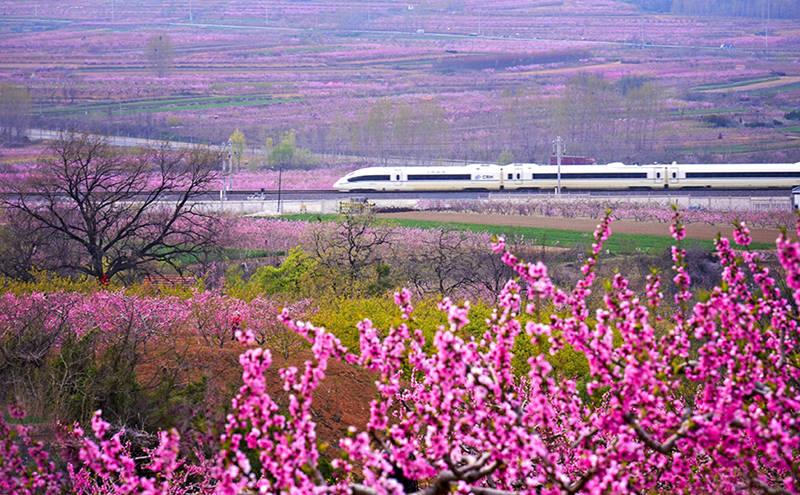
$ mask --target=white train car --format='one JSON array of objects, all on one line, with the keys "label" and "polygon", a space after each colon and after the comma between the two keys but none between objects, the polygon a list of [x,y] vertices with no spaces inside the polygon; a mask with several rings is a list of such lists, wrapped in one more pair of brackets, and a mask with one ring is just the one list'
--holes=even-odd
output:
[{"label": "white train car", "polygon": [[394,167],[368,167],[351,172],[340,179],[334,184],[334,189],[341,191],[366,192],[371,191],[438,191],[461,190],[497,190],[500,182],[500,167],[496,165],[473,164],[460,166],[416,166]]},{"label": "white train car", "polygon": [[[800,184],[800,162],[792,164],[679,164],[628,165],[621,163],[612,163],[605,165],[562,165],[560,173],[560,187],[566,190],[704,188],[742,189],[791,188]],[[480,164],[457,166],[426,166],[372,167],[356,170],[339,179],[333,187],[340,191],[408,191],[509,190],[530,189],[550,190],[557,187],[559,182],[559,166],[522,163],[505,165]]]}]

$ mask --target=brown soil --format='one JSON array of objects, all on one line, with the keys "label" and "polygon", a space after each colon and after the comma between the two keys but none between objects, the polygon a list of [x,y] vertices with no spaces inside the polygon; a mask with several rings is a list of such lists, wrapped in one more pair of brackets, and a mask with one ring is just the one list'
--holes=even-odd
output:
[{"label": "brown soil", "polygon": [[[518,226],[590,232],[594,230],[600,219],[543,217],[537,216],[500,215],[488,215],[469,213],[430,211],[414,211],[410,212],[388,213],[378,214],[378,217],[445,222],[456,222],[478,224],[509,226]],[[612,232],[631,234],[638,234],[660,236],[670,236],[669,224],[656,222],[641,222],[626,220],[617,220],[612,223]],[[690,224],[686,226],[687,238],[698,239],[714,239],[720,232],[723,236],[732,237],[732,225]],[[780,233],[779,229],[751,229],[751,235],[754,242],[774,243]]]},{"label": "brown soil", "polygon": [[[377,392],[374,383],[375,377],[372,373],[333,358],[328,361],[326,376],[313,394],[312,416],[317,425],[318,441],[338,446],[337,440],[346,435],[348,427],[352,425],[362,430],[369,417],[369,402],[376,397]],[[174,355],[155,357],[137,369],[141,381],[148,381],[160,367],[179,366],[183,369],[182,380],[196,380],[205,375],[208,380],[208,405],[215,409],[229,404],[241,382],[242,368],[238,361],[239,354],[247,348],[237,342],[226,342],[221,346],[207,344],[198,340],[196,336],[189,334],[184,337],[183,347],[185,354],[179,363],[174,362]],[[315,359],[310,349],[294,350],[288,360],[284,360],[277,351],[272,351],[273,362],[265,372],[267,380],[266,391],[280,406],[287,407],[289,393],[283,390],[283,381],[279,375],[279,369],[291,366],[297,367],[299,376],[304,373],[305,363]]]}]

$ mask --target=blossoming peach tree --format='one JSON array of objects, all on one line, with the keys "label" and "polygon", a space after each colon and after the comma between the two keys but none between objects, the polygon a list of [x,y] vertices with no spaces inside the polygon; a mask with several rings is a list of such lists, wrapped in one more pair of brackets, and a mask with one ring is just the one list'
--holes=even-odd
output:
[{"label": "blossoming peach tree", "polygon": [[[458,492],[485,495],[579,493],[800,493],[800,354],[798,350],[797,307],[800,302],[800,244],[783,235],[777,240],[777,255],[786,277],[776,278],[764,264],[765,256],[747,249],[750,238],[745,224],[734,226],[735,249],[726,238],[717,238],[716,251],[723,268],[721,284],[691,304],[690,277],[684,265],[683,227],[676,212],[673,224],[674,306],[665,304],[659,274],[648,276],[644,297],[636,296],[620,273],[607,284],[600,306],[592,312],[588,300],[596,278],[595,266],[611,224],[608,214],[594,233],[594,244],[582,268],[583,277],[570,292],[554,287],[543,264],[519,261],[499,239],[491,246],[518,275],[504,286],[484,334],[476,339],[460,331],[469,321],[469,304],[459,306],[446,299],[439,305],[450,323],[438,329],[431,343],[414,327],[411,294],[405,289],[394,296],[404,323],[381,331],[368,320],[360,322],[360,349],[354,353],[324,329],[281,315],[287,326],[311,342],[314,358],[301,369],[290,367],[280,371],[289,398],[288,409],[281,410],[267,393],[264,371],[273,361],[269,350],[253,346],[255,336],[246,328],[237,329],[237,339],[252,346],[240,356],[244,383],[234,399],[216,455],[190,467],[178,454],[176,432],[161,433],[161,445],[151,452],[144,470],[135,469],[132,458],[98,413],[92,423],[95,438],[84,437],[79,429],[82,465],[69,468],[69,484],[83,493],[331,493],[369,495],[415,492],[430,495]],[[340,457],[333,461],[334,472],[325,479],[320,472],[320,453],[311,412],[314,391],[323,380],[330,359],[340,359],[375,372],[378,395],[371,403],[369,422],[339,441]],[[1,487],[55,487],[60,480],[46,476],[49,467],[37,449],[36,465],[29,467],[0,460]],[[569,347],[588,360],[590,378],[585,386],[555,372],[547,357]],[[547,351],[528,358],[529,371],[521,375],[512,367],[513,349],[519,338]],[[544,320],[521,316],[543,310],[554,313]],[[1,458],[14,446],[5,441]]]}]

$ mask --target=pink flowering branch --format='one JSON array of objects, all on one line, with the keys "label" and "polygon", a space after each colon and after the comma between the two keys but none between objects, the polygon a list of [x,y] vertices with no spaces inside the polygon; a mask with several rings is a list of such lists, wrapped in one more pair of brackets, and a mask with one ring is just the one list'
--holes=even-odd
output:
[{"label": "pink flowering branch", "polygon": [[[255,346],[257,325],[254,315],[230,313],[230,301],[223,301],[218,327],[249,348],[240,356],[243,384],[233,401],[210,468],[204,465],[217,484],[191,487],[195,493],[293,493],[378,495],[468,493],[480,495],[602,493],[800,493],[800,367],[799,363],[800,244],[783,235],[777,240],[778,256],[790,295],[785,295],[760,254],[749,250],[750,236],[744,223],[734,226],[735,247],[724,237],[716,240],[716,253],[722,267],[722,283],[694,303],[683,250],[678,245],[672,251],[677,293],[673,318],[660,319],[655,312],[666,312],[658,275],[649,276],[641,298],[622,274],[613,274],[601,296],[588,301],[595,289],[596,267],[612,221],[608,213],[594,232],[594,242],[581,269],[583,276],[569,292],[556,287],[542,263],[519,260],[499,238],[491,245],[516,276],[504,285],[480,336],[464,331],[471,320],[470,304],[444,299],[437,306],[447,320],[428,339],[415,322],[410,292],[400,290],[395,296],[402,323],[380,330],[368,318],[360,322],[357,355],[324,329],[291,320],[286,309],[279,318],[299,337],[307,341],[314,356],[301,366],[278,370],[287,402],[278,404],[268,393],[266,371],[272,363],[271,351]],[[82,469],[69,468],[74,492],[107,494],[113,491],[186,493],[193,467],[178,455],[176,432],[161,432],[158,447],[148,452],[142,473],[121,439],[97,414],[91,422],[96,441],[84,438],[80,429]],[[377,394],[370,404],[368,422],[338,441],[333,479],[324,479],[320,467],[322,457],[313,416],[314,394],[326,376],[329,359],[339,359],[373,373]],[[551,363],[569,357],[586,362],[588,373],[581,381]],[[520,342],[542,351],[527,358],[528,369],[522,373],[514,367],[515,348]],[[671,229],[677,242],[683,238],[681,219],[676,213]],[[24,478],[26,473],[16,468],[11,477]]]}]

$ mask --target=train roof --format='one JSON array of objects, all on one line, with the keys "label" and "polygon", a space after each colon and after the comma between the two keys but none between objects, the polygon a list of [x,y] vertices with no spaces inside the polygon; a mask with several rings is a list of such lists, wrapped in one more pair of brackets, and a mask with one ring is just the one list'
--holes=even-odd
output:
[{"label": "train roof", "polygon": [[[628,167],[632,168],[653,167],[709,168],[719,168],[742,169],[763,168],[800,167],[800,162],[790,163],[671,163],[649,163],[643,164],[635,163],[612,162],[603,164],[588,164],[562,165],[562,168],[575,170],[580,169],[597,169],[605,167]],[[372,166],[360,168],[349,173],[347,175],[366,172],[382,172],[389,173],[398,169],[432,169],[445,171],[457,169],[489,167],[535,167],[550,168],[558,166],[544,163],[516,162],[505,165],[501,165],[490,163],[478,163],[435,165],[423,165],[417,164],[386,166]]]}]

